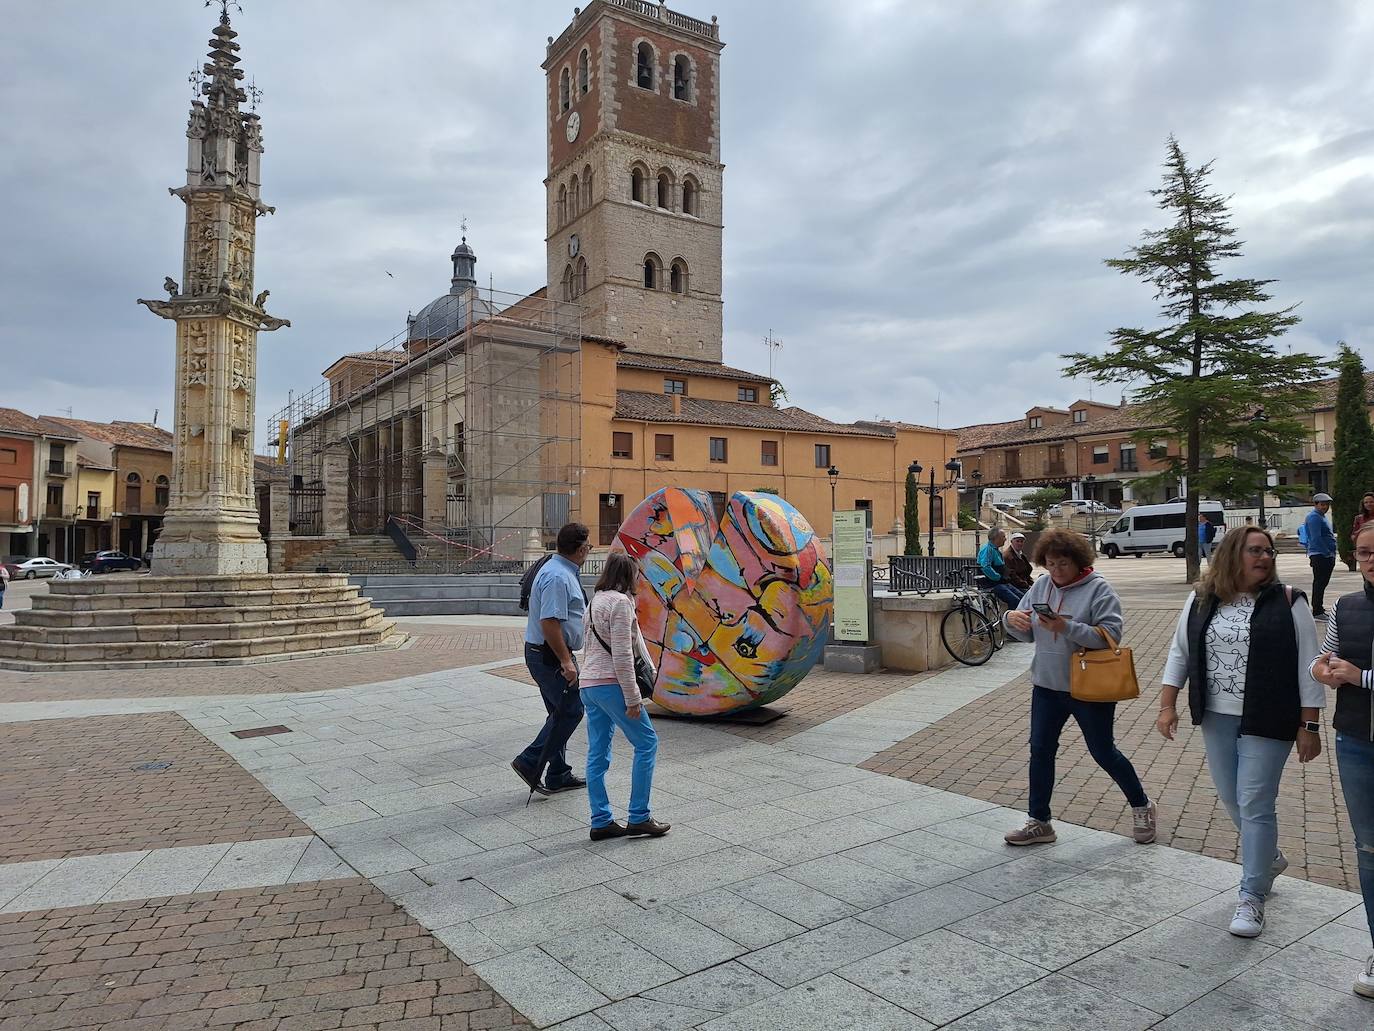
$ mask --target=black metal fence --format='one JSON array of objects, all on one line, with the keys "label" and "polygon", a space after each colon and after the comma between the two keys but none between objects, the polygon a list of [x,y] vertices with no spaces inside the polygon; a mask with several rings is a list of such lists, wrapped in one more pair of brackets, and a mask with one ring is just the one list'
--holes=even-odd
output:
[{"label": "black metal fence", "polygon": [[[978,570],[976,564],[971,558],[942,556],[895,556],[890,557],[887,578],[887,590],[900,594],[908,591],[922,593],[933,589],[937,590],[969,583]],[[875,581],[879,580],[875,569]]]}]

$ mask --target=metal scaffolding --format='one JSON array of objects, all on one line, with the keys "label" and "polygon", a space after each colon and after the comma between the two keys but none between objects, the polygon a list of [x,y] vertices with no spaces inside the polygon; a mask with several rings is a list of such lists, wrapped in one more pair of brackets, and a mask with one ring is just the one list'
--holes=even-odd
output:
[{"label": "metal scaffolding", "polygon": [[346,533],[357,536],[405,533],[417,552],[416,567],[438,572],[485,568],[519,560],[532,531],[545,545],[570,514],[578,487],[579,471],[582,307],[546,298],[542,292],[524,296],[474,288],[456,294],[440,320],[410,320],[406,328],[377,349],[343,355],[326,370],[323,382],[304,392],[293,392],[263,438],[265,452],[277,456],[279,426],[287,426],[286,469],[290,485],[290,526],[293,536],[339,536],[346,504]]}]

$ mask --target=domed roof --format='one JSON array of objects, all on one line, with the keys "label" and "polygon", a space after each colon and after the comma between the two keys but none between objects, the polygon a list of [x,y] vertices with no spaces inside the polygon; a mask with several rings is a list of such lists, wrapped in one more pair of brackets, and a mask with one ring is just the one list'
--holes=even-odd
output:
[{"label": "domed roof", "polygon": [[408,341],[428,340],[433,341],[444,340],[462,331],[467,326],[472,314],[470,306],[479,318],[491,314],[490,305],[477,295],[475,273],[476,256],[464,236],[451,255],[453,274],[450,291],[432,301],[409,319]]}]

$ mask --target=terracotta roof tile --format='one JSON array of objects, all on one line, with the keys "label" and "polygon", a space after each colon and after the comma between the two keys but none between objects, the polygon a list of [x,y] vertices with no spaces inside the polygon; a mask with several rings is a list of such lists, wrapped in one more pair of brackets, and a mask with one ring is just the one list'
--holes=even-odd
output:
[{"label": "terracotta roof tile", "polygon": [[75,440],[77,436],[67,427],[42,417],[35,418],[15,409],[9,408],[0,408],[0,430],[35,436],[52,436]]},{"label": "terracotta roof tile", "polygon": [[762,404],[698,398],[680,395],[681,409],[678,414],[673,412],[673,398],[668,395],[646,392],[617,390],[615,418],[628,420],[763,429],[798,432],[809,432],[876,437],[892,437],[894,432],[851,424],[835,423],[799,408],[778,409]]},{"label": "terracotta roof tile", "polygon": [[616,361],[619,367],[668,372],[679,372],[684,374],[770,384],[776,381],[763,375],[731,367],[715,362],[649,354],[641,352],[625,351],[617,356]]},{"label": "terracotta roof tile", "polygon": [[960,428],[958,450],[962,452],[987,448],[1036,443],[1096,436],[1107,433],[1133,432],[1150,428],[1156,424],[1146,417],[1142,406],[1126,405],[1114,412],[1097,415],[1082,423],[1067,422],[1030,429],[1025,418],[999,423],[989,423]]},{"label": "terracotta roof tile", "polygon": [[45,420],[64,426],[77,433],[115,446],[163,451],[171,451],[173,447],[173,435],[166,430],[146,423],[118,421],[104,423],[44,415]]}]

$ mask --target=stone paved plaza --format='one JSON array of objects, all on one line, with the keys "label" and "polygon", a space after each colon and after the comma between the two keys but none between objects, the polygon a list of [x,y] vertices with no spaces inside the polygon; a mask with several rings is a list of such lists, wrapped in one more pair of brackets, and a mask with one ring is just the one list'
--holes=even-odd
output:
[{"label": "stone paved plaza", "polygon": [[[780,706],[796,714],[762,728],[663,721],[654,814],[675,824],[666,839],[589,842],[582,793],[527,799],[507,764],[543,719],[534,689],[511,672],[520,636],[510,621],[452,618],[415,623],[416,644],[402,652],[179,673],[108,673],[76,685],[62,675],[0,674],[0,828],[0,1030],[401,1027],[455,1029],[534,1025],[567,1029],[1012,1028],[1366,1028],[1374,1009],[1348,987],[1370,949],[1359,896],[1330,884],[1348,857],[1315,851],[1322,833],[1348,851],[1343,816],[1312,801],[1340,794],[1328,767],[1288,768],[1282,830],[1309,878],[1281,877],[1263,937],[1245,942],[1225,932],[1240,871],[1217,837],[1198,742],[1186,734],[1169,756],[1141,762],[1146,784],[1164,801],[1167,844],[1139,847],[1117,832],[1122,808],[1067,738],[1060,766],[1060,842],[1028,853],[1004,847],[1000,834],[1022,818],[1026,647],[1008,647],[985,667],[914,677],[810,678]],[[1123,589],[1148,695],[1181,592],[1178,563],[1145,560],[1103,565]],[[611,773],[613,800],[627,793],[628,764],[622,751]]]}]

